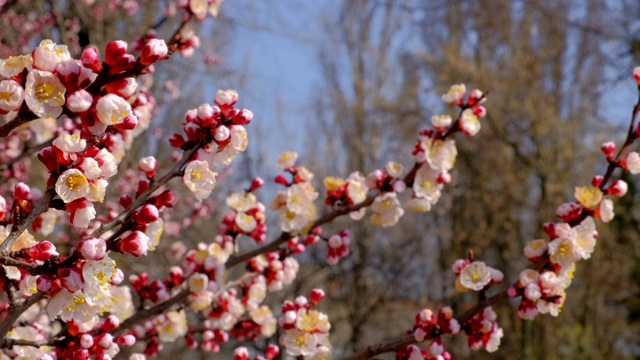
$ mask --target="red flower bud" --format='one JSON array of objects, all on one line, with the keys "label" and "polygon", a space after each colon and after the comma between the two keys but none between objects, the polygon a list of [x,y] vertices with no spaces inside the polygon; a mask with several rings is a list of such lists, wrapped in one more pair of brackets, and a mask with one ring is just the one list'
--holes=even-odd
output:
[{"label": "red flower bud", "polygon": [[311,292],[310,296],[311,302],[314,305],[318,304],[325,296],[325,292],[321,289],[313,289]]},{"label": "red flower bud", "polygon": [[614,157],[616,149],[616,144],[610,141],[602,144],[601,149],[607,158],[607,159],[611,159]]},{"label": "red flower bud", "polygon": [[78,252],[82,258],[89,260],[100,260],[104,258],[106,251],[107,246],[105,240],[92,237],[88,239],[81,242],[78,247]]},{"label": "red flower bud", "polygon": [[28,200],[30,193],[30,189],[28,185],[22,182],[19,182],[19,183],[15,185],[14,194],[15,200],[21,201],[26,200]]},{"label": "red flower bud", "polygon": [[289,183],[285,176],[282,174],[278,174],[274,180],[277,183],[288,187]]},{"label": "red flower bud", "polygon": [[36,260],[45,261],[54,255],[58,255],[55,245],[50,242],[45,240],[40,242],[29,249],[29,256]]},{"label": "red flower bud", "polygon": [[148,224],[158,220],[159,216],[159,212],[156,206],[148,204],[142,207],[137,214],[136,219],[139,223],[144,224]]}]

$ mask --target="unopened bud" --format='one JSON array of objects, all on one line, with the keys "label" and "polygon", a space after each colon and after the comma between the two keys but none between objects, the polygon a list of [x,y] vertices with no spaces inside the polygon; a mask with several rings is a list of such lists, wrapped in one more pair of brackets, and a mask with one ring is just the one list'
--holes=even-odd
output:
[{"label": "unopened bud", "polygon": [[611,159],[614,157],[616,149],[616,144],[613,142],[609,141],[602,144],[601,149],[607,158],[607,159]]},{"label": "unopened bud", "polygon": [[621,197],[625,195],[628,189],[628,186],[626,182],[622,180],[617,180],[607,189],[607,193],[617,197]]}]

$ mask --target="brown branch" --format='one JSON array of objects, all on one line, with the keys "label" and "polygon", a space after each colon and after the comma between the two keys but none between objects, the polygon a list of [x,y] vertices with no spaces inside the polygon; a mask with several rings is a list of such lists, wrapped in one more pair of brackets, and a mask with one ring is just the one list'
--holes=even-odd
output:
[{"label": "brown branch", "polygon": [[[360,360],[367,359],[380,354],[388,352],[396,351],[398,348],[418,343],[413,334],[405,335],[384,344],[372,345],[361,351],[343,359],[344,360]],[[507,290],[504,290],[499,293],[482,302],[479,302],[471,308],[466,311],[460,316],[456,318],[461,325],[462,325],[481,312],[487,307],[500,303],[508,299]]]},{"label": "brown branch", "polygon": [[43,149],[47,147],[52,145],[53,139],[52,139],[40,144],[30,147],[25,147],[21,154],[0,165],[0,171],[9,169],[12,165],[26,157],[38,152]]},{"label": "brown branch", "polygon": [[8,309],[8,313],[6,317],[0,323],[0,344],[6,344],[6,335],[20,315],[29,308],[44,297],[44,293],[36,293],[27,299],[21,304],[17,306],[12,306]]},{"label": "brown branch", "polygon": [[[147,309],[141,310],[131,317],[123,322],[114,331],[110,332],[115,336],[121,335],[134,326],[153,317],[161,314],[166,310],[173,306],[181,303],[186,300],[191,293],[187,287],[168,300]],[[234,281],[227,283],[214,294],[213,298],[217,299],[222,293],[230,288],[241,284],[247,280],[254,278],[258,274],[250,273],[245,273]]]},{"label": "brown branch", "polygon": [[50,186],[42,196],[33,206],[32,210],[27,217],[20,221],[13,223],[11,232],[7,238],[0,245],[0,254],[5,255],[18,238],[37,218],[41,214],[45,212],[49,209],[49,204],[56,194],[54,189]]},{"label": "brown branch", "polygon": [[[281,245],[291,239],[292,235],[286,232],[282,232],[278,238],[271,242],[261,247],[255,249],[246,253],[231,257],[226,265],[229,269],[254,257],[265,253],[278,250]],[[345,215],[371,205],[379,194],[380,193],[375,193],[370,195],[362,202],[358,204],[340,207],[330,212],[325,214],[318,219],[310,226],[308,228],[312,229],[319,226],[329,223],[338,217]],[[416,163],[403,179],[403,180],[408,186],[412,183],[416,173],[421,164]]]},{"label": "brown branch", "polygon": [[5,137],[9,135],[11,131],[20,126],[38,118],[37,116],[30,111],[25,102],[21,108],[16,118],[15,118],[1,126],[0,127],[0,137]]},{"label": "brown branch", "polygon": [[0,348],[10,348],[14,346],[26,346],[37,347],[37,348],[50,345],[49,343],[40,341],[31,341],[19,339],[17,339],[6,338],[0,342]]},{"label": "brown branch", "polygon": [[37,269],[38,265],[34,263],[29,263],[19,260],[15,259],[9,255],[0,254],[0,264],[8,266],[13,266],[26,270],[33,275],[33,272]]}]

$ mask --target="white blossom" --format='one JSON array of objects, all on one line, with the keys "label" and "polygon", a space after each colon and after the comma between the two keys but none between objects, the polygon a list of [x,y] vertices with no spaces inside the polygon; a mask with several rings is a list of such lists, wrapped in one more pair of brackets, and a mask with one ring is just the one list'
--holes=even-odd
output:
[{"label": "white blossom", "polygon": [[96,105],[97,118],[105,125],[114,125],[122,123],[129,116],[135,116],[132,112],[131,105],[123,98],[114,94],[107,94],[99,99]]},{"label": "white blossom", "polygon": [[183,179],[184,184],[192,191],[197,199],[200,200],[206,199],[211,193],[216,184],[217,173],[211,171],[207,162],[199,160],[196,160],[189,162],[185,169]]},{"label": "white blossom", "polygon": [[0,82],[0,111],[5,113],[11,111],[18,110],[22,104],[25,96],[25,92],[20,84],[13,80],[4,80]]},{"label": "white blossom", "polygon": [[65,103],[65,95],[66,89],[57,77],[57,76],[50,72],[37,70],[31,70],[27,75],[25,100],[30,110],[39,117],[46,117],[57,118],[62,112],[62,107]]},{"label": "white blossom", "polygon": [[77,169],[68,169],[60,175],[56,182],[55,187],[56,192],[61,199],[66,203],[72,202],[77,199],[85,197],[90,191],[89,183],[83,173]]}]

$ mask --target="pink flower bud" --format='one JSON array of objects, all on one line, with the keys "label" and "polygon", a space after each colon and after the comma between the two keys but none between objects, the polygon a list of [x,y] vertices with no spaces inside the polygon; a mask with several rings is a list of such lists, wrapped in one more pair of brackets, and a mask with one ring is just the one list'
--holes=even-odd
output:
[{"label": "pink flower bud", "polygon": [[304,296],[299,296],[294,300],[294,304],[295,304],[299,307],[305,307],[305,309],[308,305],[308,301],[306,297]]},{"label": "pink flower bud", "polygon": [[610,141],[602,144],[601,149],[607,158],[607,159],[611,159],[614,157],[616,149],[616,144]]},{"label": "pink flower bud", "polygon": [[460,274],[460,273],[465,266],[468,265],[469,261],[465,259],[457,259],[452,266],[452,272],[457,275]]},{"label": "pink flower bud", "polygon": [[626,182],[622,180],[617,180],[612,184],[611,184],[607,191],[608,194],[618,197],[621,197],[625,195],[628,189],[628,186]]},{"label": "pink flower bud", "polygon": [[171,191],[170,190],[166,190],[159,195],[155,197],[156,207],[160,208],[165,207],[172,208],[175,202],[175,197]]},{"label": "pink flower bud", "polygon": [[119,242],[119,250],[122,252],[128,253],[136,257],[138,257],[146,254],[148,250],[148,246],[149,240],[148,236],[137,230],[132,232]]},{"label": "pink flower bud", "polygon": [[640,156],[637,152],[633,152],[633,151],[628,153],[621,165],[628,171],[632,174],[636,175],[636,174],[640,173]]},{"label": "pink flower bud", "polygon": [[137,193],[139,195],[143,193],[149,188],[150,182],[147,180],[140,180],[138,184]]},{"label": "pink flower bud", "polygon": [[94,342],[104,349],[107,349],[111,347],[113,343],[113,337],[110,333],[104,333],[94,338]]},{"label": "pink flower bud", "polygon": [[117,342],[120,346],[125,347],[129,347],[134,345],[136,341],[136,339],[134,335],[129,334],[125,334],[125,335],[120,336],[117,338]]},{"label": "pink flower bud", "polygon": [[73,112],[78,113],[86,111],[90,108],[93,102],[93,97],[90,93],[83,89],[81,89],[67,96],[67,100],[66,105],[69,110]]},{"label": "pink flower bud", "polygon": [[504,274],[500,270],[492,268],[489,269],[491,276],[491,278],[494,283],[498,284],[502,282],[504,278]]},{"label": "pink flower bud", "polygon": [[555,223],[551,222],[547,222],[543,224],[543,231],[551,238],[555,238],[556,236]]},{"label": "pink flower bud", "polygon": [[30,189],[28,185],[22,182],[20,182],[15,185],[14,194],[15,199],[19,201],[28,200],[30,193]]},{"label": "pink flower bud", "polygon": [[604,179],[603,176],[597,175],[599,176],[594,176],[591,183],[593,187],[599,187]]},{"label": "pink flower bud", "polygon": [[193,338],[189,336],[187,336],[185,337],[186,347],[190,349],[194,349],[198,347],[198,342]]},{"label": "pink flower bud", "polygon": [[254,115],[250,110],[246,109],[242,109],[233,117],[232,122],[237,125],[244,125],[249,124],[252,120]]},{"label": "pink flower bud", "polygon": [[563,221],[568,222],[578,217],[582,211],[582,206],[578,203],[573,202],[571,203],[564,203],[559,206],[556,210],[556,215],[562,219]]},{"label": "pink flower bud", "polygon": [[275,358],[279,355],[280,351],[279,347],[278,346],[273,344],[269,344],[266,350],[265,355],[268,360],[271,360]]},{"label": "pink flower bud", "polygon": [[[195,116],[200,119],[203,120],[209,119],[213,117],[216,112],[213,107],[209,104],[204,104],[200,105],[196,110],[197,111]],[[188,120],[194,117],[193,114],[187,113],[186,115]]]},{"label": "pink flower bud", "polygon": [[125,194],[121,196],[118,203],[124,208],[127,209],[132,204],[133,200],[131,196],[127,194]]},{"label": "pink flower bud", "polygon": [[303,244],[307,246],[312,245],[313,245],[319,242],[320,238],[320,237],[314,234],[308,234],[305,238],[303,242]]},{"label": "pink flower bud", "polygon": [[111,278],[111,283],[114,285],[119,285],[124,279],[124,274],[121,269],[117,268],[116,268]]},{"label": "pink flower bud", "polygon": [[394,192],[395,192],[399,194],[405,191],[406,189],[406,183],[403,181],[399,179],[393,183],[392,187]]},{"label": "pink flower bud", "polygon": [[143,206],[137,214],[136,219],[139,223],[144,224],[148,224],[158,220],[159,216],[159,212],[155,205],[148,204]]},{"label": "pink flower bud", "polygon": [[640,85],[640,66],[634,68],[632,74],[634,78],[638,84],[639,87]]},{"label": "pink flower bud", "polygon": [[452,178],[450,173],[446,171],[442,171],[444,172],[440,173],[437,179],[437,182],[440,184],[447,184],[451,182]]},{"label": "pink flower bud", "polygon": [[124,118],[122,122],[115,125],[116,128],[120,130],[130,130],[134,129],[137,125],[138,124],[138,120],[136,116],[132,114],[130,114],[130,115]]},{"label": "pink flower bud", "polygon": [[222,108],[226,107],[227,108],[232,107],[237,102],[238,98],[238,93],[234,90],[218,90],[217,94],[214,100],[214,102]]},{"label": "pink flower bud", "polygon": [[45,240],[40,242],[29,249],[29,256],[36,260],[45,261],[54,255],[58,255],[55,245],[50,242]]},{"label": "pink flower bud", "polygon": [[313,289],[310,294],[311,303],[314,305],[318,304],[325,296],[325,292],[321,289]]},{"label": "pink flower bud", "polygon": [[118,318],[114,315],[109,315],[105,320],[105,321],[101,327],[101,330],[108,332],[113,330],[119,326],[120,322]]},{"label": "pink flower bud", "polygon": [[255,191],[264,185],[264,180],[262,179],[263,178],[257,177],[253,179],[250,187],[249,192],[251,192]]},{"label": "pink flower bud", "polygon": [[96,48],[86,48],[82,53],[80,59],[83,65],[84,66],[92,70],[97,73],[102,70],[102,63],[99,58],[98,51]]},{"label": "pink flower bud", "polygon": [[104,258],[106,251],[107,247],[105,241],[101,239],[93,237],[88,239],[81,242],[78,247],[78,251],[82,258],[89,260],[100,260]]},{"label": "pink flower bud", "polygon": [[203,340],[206,341],[212,340],[216,337],[215,336],[214,332],[210,330],[207,330],[203,332],[202,335]]},{"label": "pink flower bud", "polygon": [[153,177],[153,174],[154,175],[158,165],[158,161],[153,156],[149,156],[143,158],[139,161],[138,168],[140,171],[145,172],[145,174],[149,177]]},{"label": "pink flower bud", "polygon": [[162,59],[166,58],[168,54],[168,47],[163,39],[149,39],[142,50],[140,57],[140,63],[146,66],[153,64]]},{"label": "pink flower bud", "polygon": [[483,118],[486,116],[487,112],[486,108],[485,107],[480,105],[477,105],[472,108],[473,113],[479,118]]},{"label": "pink flower bud", "polygon": [[90,354],[88,350],[86,349],[79,349],[73,352],[73,360],[89,360],[90,356]]},{"label": "pink flower bud", "polygon": [[36,281],[36,286],[39,292],[47,292],[51,290],[53,284],[51,278],[47,275],[41,275]]},{"label": "pink flower bud", "polygon": [[173,266],[172,268],[171,266],[169,273],[170,279],[173,285],[176,286],[180,285],[185,279],[184,273],[182,269],[183,268],[181,268],[177,266]]},{"label": "pink flower bud", "polygon": [[[472,106],[476,104],[483,95],[483,93],[481,90],[477,89],[472,89],[474,90],[470,91],[468,101],[468,105]],[[484,102],[483,100],[481,103]]]},{"label": "pink flower bud", "polygon": [[[234,360],[250,360],[248,349],[245,347],[240,347],[235,349],[234,354]],[[206,341],[211,339],[205,339],[203,335],[203,339]]]},{"label": "pink flower bud", "polygon": [[82,289],[84,284],[82,274],[80,269],[70,268],[63,268],[58,270],[58,276],[61,281],[61,285],[68,290],[73,293],[74,292]]},{"label": "pink flower bud", "polygon": [[80,339],[80,344],[82,348],[87,349],[93,346],[94,342],[94,341],[93,337],[89,334],[83,334]]},{"label": "pink flower bud", "polygon": [[289,183],[285,176],[282,174],[278,174],[274,180],[277,183],[288,187]]},{"label": "pink flower bud", "polygon": [[337,234],[329,237],[328,242],[328,246],[331,248],[337,248],[341,246],[342,246],[342,238],[338,235]]},{"label": "pink flower bud", "polygon": [[177,148],[181,148],[185,143],[186,145],[186,141],[181,134],[174,133],[172,137],[169,140],[169,142],[171,146]]},{"label": "pink flower bud", "polygon": [[47,147],[39,152],[37,157],[46,167],[49,171],[50,172],[54,170],[58,167],[58,160],[56,155],[54,152],[53,147]]},{"label": "pink flower bud", "polygon": [[123,56],[127,53],[128,44],[124,41],[118,40],[109,43],[106,48],[105,55],[105,62],[111,66],[118,63]]},{"label": "pink flower bud", "polygon": [[206,352],[216,353],[220,350],[220,346],[214,341],[204,341],[201,346],[201,350],[205,351]]},{"label": "pink flower bud", "polygon": [[219,142],[221,142],[226,141],[228,138],[229,140],[230,132],[229,128],[223,125],[219,125],[215,130],[214,139]]}]

